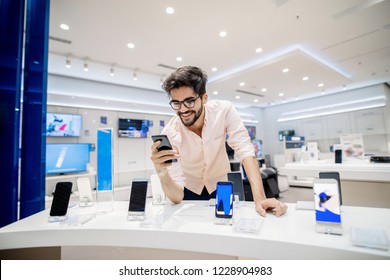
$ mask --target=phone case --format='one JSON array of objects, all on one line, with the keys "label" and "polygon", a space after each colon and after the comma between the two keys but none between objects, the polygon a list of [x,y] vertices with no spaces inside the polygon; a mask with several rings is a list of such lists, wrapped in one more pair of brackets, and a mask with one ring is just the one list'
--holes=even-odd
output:
[{"label": "phone case", "polygon": [[60,182],[56,184],[56,186],[51,207],[50,212],[50,216],[66,216],[70,198],[70,197],[72,189],[72,182]]},{"label": "phone case", "polygon": [[[152,139],[154,143],[155,142],[159,140],[161,141],[160,145],[157,148],[158,151],[165,150],[172,150],[172,146],[167,136],[165,135],[152,135]],[[171,159],[173,160],[168,160],[164,162],[166,163],[170,163],[175,162],[178,160],[176,159]]]}]

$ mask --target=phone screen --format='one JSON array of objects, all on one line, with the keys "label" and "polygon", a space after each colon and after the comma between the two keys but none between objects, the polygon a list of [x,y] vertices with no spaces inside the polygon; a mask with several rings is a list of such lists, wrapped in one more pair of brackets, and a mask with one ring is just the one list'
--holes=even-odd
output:
[{"label": "phone screen", "polygon": [[146,180],[134,181],[133,180],[130,195],[129,207],[128,211],[130,212],[134,212],[141,213],[145,211],[146,199],[148,181]]},{"label": "phone screen", "polygon": [[316,215],[316,221],[322,223],[328,223],[341,224],[341,219],[340,198],[338,184],[335,179],[316,179],[313,186],[314,192],[315,211]]},{"label": "phone screen", "polygon": [[[152,135],[152,138],[153,142],[160,141],[161,141],[160,145],[157,148],[158,151],[165,150],[172,150],[172,146],[167,136],[165,135]],[[173,160],[168,160],[164,162],[167,163],[177,162],[177,159],[171,159]]]},{"label": "phone screen", "polygon": [[215,216],[219,218],[232,218],[233,214],[233,183],[229,181],[225,181],[227,182],[219,182],[217,183],[216,192],[216,201]]},{"label": "phone screen", "polygon": [[70,198],[70,197],[72,189],[72,182],[60,182],[56,184],[56,186],[50,211],[50,216],[66,216]]}]

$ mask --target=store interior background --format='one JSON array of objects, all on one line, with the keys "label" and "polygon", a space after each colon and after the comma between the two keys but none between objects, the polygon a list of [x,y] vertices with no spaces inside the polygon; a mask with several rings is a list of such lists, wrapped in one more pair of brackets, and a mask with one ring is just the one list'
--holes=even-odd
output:
[{"label": "store interior background", "polygon": [[[247,125],[256,126],[256,138],[263,140],[263,155],[270,155],[272,165],[281,165],[275,158],[284,152],[283,143],[278,140],[278,130],[292,129],[307,140],[317,142],[322,157],[331,157],[330,146],[339,143],[339,133],[363,133],[365,152],[377,154],[389,154],[390,130],[390,72],[390,40],[389,1],[344,1],[328,3],[301,1],[217,1],[197,3],[135,1],[63,1],[53,0],[51,4],[50,16],[49,67],[47,112],[82,114],[82,129],[80,137],[47,137],[47,143],[96,143],[96,130],[101,127],[112,127],[114,131],[114,187],[129,186],[133,178],[150,176],[154,171],[150,158],[151,139],[129,139],[116,137],[119,117],[152,120],[154,125],[149,130],[148,136],[161,132],[160,120],[167,122],[173,114],[167,95],[161,89],[161,81],[182,64],[199,66],[209,74],[208,92],[211,99],[223,99],[232,101]],[[317,116],[281,122],[277,120],[289,113],[307,109],[321,114]],[[45,194],[50,195],[57,181],[47,178]],[[175,15],[167,15],[164,10],[169,4],[176,9]],[[96,155],[91,151],[91,167],[96,171]],[[224,29],[228,34],[225,38],[219,38],[218,33]],[[71,28],[65,31],[59,27],[64,22]],[[125,45],[133,41],[136,48],[130,49]],[[107,125],[100,122],[100,117],[107,117]],[[65,67],[68,59],[71,63],[71,69]],[[302,81],[302,76],[309,76],[309,81]],[[256,54],[255,49],[262,47],[262,52]],[[286,67],[290,69],[289,73],[281,72]],[[344,112],[330,113],[338,108]],[[90,71],[83,71],[86,63]],[[211,67],[219,67],[214,73]],[[183,61],[176,61],[179,55]]]}]

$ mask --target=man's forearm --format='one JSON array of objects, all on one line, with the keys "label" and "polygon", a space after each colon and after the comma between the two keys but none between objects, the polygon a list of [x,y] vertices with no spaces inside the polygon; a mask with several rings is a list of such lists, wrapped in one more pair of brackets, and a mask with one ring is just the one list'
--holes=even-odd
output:
[{"label": "man's forearm", "polygon": [[157,173],[160,179],[161,184],[164,192],[171,202],[176,203],[176,204],[181,202],[182,201],[184,196],[184,192],[182,188],[177,184],[173,181],[167,170],[162,170],[164,171],[160,171]]},{"label": "man's forearm", "polygon": [[256,158],[252,157],[247,157],[242,162],[250,184],[254,201],[260,201],[266,199],[266,198],[263,185],[259,166],[257,161]]}]

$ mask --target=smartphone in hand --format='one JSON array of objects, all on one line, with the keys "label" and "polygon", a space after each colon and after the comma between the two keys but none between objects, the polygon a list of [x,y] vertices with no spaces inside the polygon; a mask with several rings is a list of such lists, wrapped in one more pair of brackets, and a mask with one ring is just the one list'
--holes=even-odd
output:
[{"label": "smartphone in hand", "polygon": [[[152,138],[153,142],[160,141],[161,141],[160,145],[157,148],[158,151],[165,150],[172,150],[172,146],[167,136],[168,135],[152,135]],[[173,160],[168,160],[164,162],[167,163],[177,162],[177,159],[171,159]]]}]

